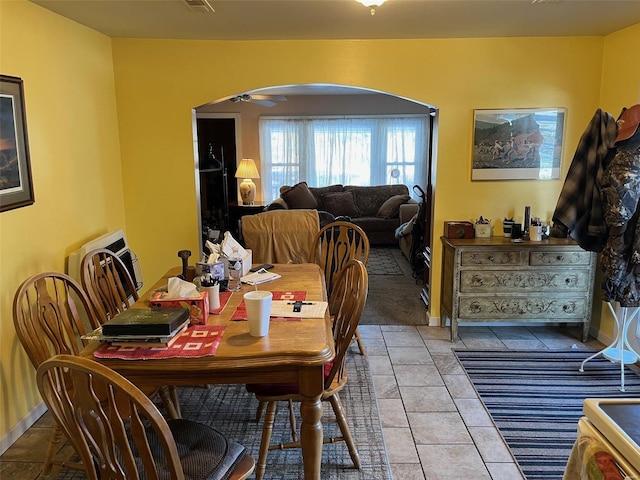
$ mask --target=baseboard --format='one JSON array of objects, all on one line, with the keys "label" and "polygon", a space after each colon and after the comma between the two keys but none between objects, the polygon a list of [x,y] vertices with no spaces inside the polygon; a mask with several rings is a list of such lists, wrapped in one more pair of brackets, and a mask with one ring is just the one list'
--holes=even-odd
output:
[{"label": "baseboard", "polygon": [[428,326],[440,326],[440,318],[438,317],[431,317],[427,311],[426,314]]},{"label": "baseboard", "polygon": [[24,417],[20,420],[16,426],[0,439],[0,455],[4,454],[6,450],[26,432],[47,410],[46,404],[42,401],[41,401]]},{"label": "baseboard", "polygon": [[614,339],[608,335],[606,335],[594,329],[590,329],[590,335],[595,338],[600,342],[605,345],[610,345],[613,341]]}]

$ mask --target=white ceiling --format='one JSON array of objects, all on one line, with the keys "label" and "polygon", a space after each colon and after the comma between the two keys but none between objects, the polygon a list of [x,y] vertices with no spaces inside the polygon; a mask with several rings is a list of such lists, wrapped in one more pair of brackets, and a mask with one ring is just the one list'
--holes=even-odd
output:
[{"label": "white ceiling", "polygon": [[246,40],[251,39],[368,39],[391,38],[450,38],[540,36],[602,36],[640,22],[640,0],[389,0],[371,16],[367,8],[353,0],[208,0],[215,12],[204,13],[190,8],[185,0],[30,0],[34,3],[112,37],[146,38]]}]

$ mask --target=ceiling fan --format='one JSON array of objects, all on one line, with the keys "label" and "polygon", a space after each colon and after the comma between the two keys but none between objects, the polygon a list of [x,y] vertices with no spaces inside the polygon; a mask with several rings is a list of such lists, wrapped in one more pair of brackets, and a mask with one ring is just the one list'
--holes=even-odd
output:
[{"label": "ceiling fan", "polygon": [[286,97],[278,95],[256,95],[242,94],[229,99],[234,103],[243,102],[254,103],[262,105],[267,107],[271,107],[275,106],[278,102],[287,101]]}]

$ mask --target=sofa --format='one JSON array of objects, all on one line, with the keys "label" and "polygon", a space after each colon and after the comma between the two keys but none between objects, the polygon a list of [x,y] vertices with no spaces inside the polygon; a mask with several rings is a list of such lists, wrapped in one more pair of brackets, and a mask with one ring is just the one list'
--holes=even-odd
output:
[{"label": "sofa", "polygon": [[399,211],[403,210],[403,218],[411,218],[418,210],[418,203],[410,197],[408,187],[403,185],[355,186],[332,185],[324,187],[309,187],[304,181],[292,186],[284,186],[280,188],[280,197],[269,204],[265,210],[286,209],[315,209],[321,212],[327,212],[335,218],[346,218],[362,228],[368,237],[371,245],[398,245],[398,240],[395,235],[396,230],[401,224]]}]

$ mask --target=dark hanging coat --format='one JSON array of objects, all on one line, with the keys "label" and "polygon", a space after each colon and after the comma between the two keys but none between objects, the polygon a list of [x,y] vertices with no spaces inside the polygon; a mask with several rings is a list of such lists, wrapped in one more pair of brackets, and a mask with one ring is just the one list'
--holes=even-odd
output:
[{"label": "dark hanging coat", "polygon": [[603,172],[612,155],[611,151],[617,135],[617,126],[614,117],[605,111],[598,109],[581,138],[566,177],[553,217],[553,225],[550,236],[565,238],[570,235],[584,250],[598,252],[602,250],[606,237],[600,184]]},{"label": "dark hanging coat", "polygon": [[640,223],[638,219],[640,212],[638,208],[640,197],[640,148],[631,151],[619,149],[603,175],[603,202],[608,233],[605,246],[599,256],[600,264],[605,277],[602,286],[602,293],[604,301],[618,301],[622,307],[631,307],[640,306]]}]

